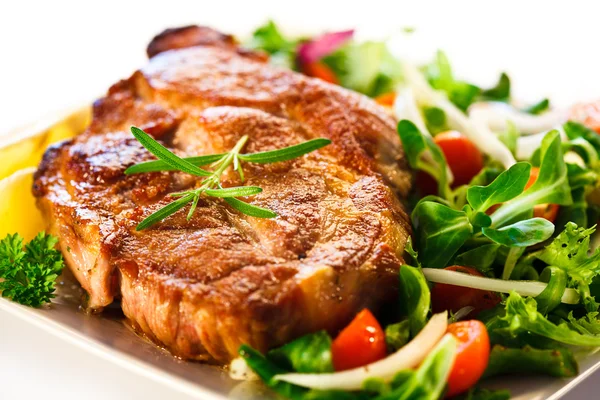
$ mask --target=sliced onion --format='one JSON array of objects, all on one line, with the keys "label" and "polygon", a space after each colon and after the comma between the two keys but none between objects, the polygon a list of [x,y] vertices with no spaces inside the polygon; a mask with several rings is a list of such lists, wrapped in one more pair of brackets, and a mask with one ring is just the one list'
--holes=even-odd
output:
[{"label": "sliced onion", "polygon": [[[449,270],[428,268],[422,268],[423,273],[428,280],[432,282],[452,285],[504,293],[509,293],[514,291],[524,296],[537,296],[546,288],[547,284],[539,281],[524,281],[506,280],[482,277]],[[576,290],[570,288],[566,288],[560,301],[566,304],[579,304],[579,295]]]},{"label": "sliced onion", "polygon": [[532,134],[553,129],[558,126],[562,125],[567,119],[567,114],[565,110],[554,110],[546,112],[540,115],[534,115],[523,112],[515,108],[508,104],[499,102],[481,102],[472,105],[469,109],[469,117],[485,121],[486,125],[493,131],[500,132],[508,129],[507,121],[511,121],[522,134]]},{"label": "sliced onion", "polygon": [[436,106],[445,112],[450,126],[466,136],[482,151],[501,163],[507,169],[517,162],[510,151],[487,126],[484,120],[476,121],[472,121],[459,109],[452,103],[441,93],[433,89],[425,79],[421,72],[413,65],[403,61],[403,67],[407,84],[413,89],[417,102]]},{"label": "sliced onion", "polygon": [[335,51],[352,38],[354,34],[354,30],[349,30],[337,32],[327,33],[318,38],[311,40],[300,45],[297,53],[298,60],[301,64],[305,64],[316,62]]},{"label": "sliced onion", "polygon": [[287,382],[309,388],[325,390],[331,389],[346,390],[360,390],[365,379],[374,378],[390,381],[399,371],[416,367],[420,364],[444,335],[447,328],[447,312],[435,314],[415,338],[396,352],[381,360],[362,367],[340,372],[332,373],[313,374],[293,373],[277,375],[273,379]]},{"label": "sliced onion", "polygon": [[407,119],[414,123],[417,128],[424,134],[428,136],[432,136],[428,130],[416,103],[413,90],[409,87],[397,91],[393,107],[394,114],[398,120]]},{"label": "sliced onion", "polygon": [[252,381],[260,379],[258,375],[253,371],[247,363],[243,357],[237,357],[231,361],[229,368],[229,375],[231,379],[235,380]]},{"label": "sliced onion", "polygon": [[[542,141],[548,132],[546,131],[532,135],[519,137],[517,141],[517,159],[522,160],[529,160],[537,149],[540,148]],[[561,140],[566,140],[567,138],[562,128],[557,129],[561,136]]]}]

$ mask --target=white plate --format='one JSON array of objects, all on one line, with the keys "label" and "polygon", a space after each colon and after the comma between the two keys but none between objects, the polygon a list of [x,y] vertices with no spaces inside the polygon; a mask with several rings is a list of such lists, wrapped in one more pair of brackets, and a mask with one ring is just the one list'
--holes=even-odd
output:
[{"label": "white plate", "polygon": [[[172,389],[174,393],[184,394],[190,397],[206,400],[240,399],[249,400],[268,398],[274,398],[262,385],[250,382],[242,383],[231,380],[221,368],[196,362],[187,362],[175,358],[166,351],[136,334],[127,323],[118,306],[110,307],[99,315],[89,315],[83,312],[79,306],[83,292],[68,270],[61,278],[57,297],[50,307],[39,309],[29,308],[4,299],[0,299],[0,309],[12,314],[38,327],[40,331],[55,335],[73,346],[77,346],[137,374],[158,382]],[[500,389],[509,389],[515,400],[558,399],[582,381],[600,367],[600,352],[580,358],[580,375],[570,380],[536,376],[508,377],[496,378],[485,383],[485,387]]]},{"label": "white plate", "polygon": [[[9,38],[3,45],[4,54],[19,54],[19,58],[3,64],[0,80],[3,131],[32,117],[71,105],[74,101],[105,90],[109,84],[127,75],[143,61],[143,49],[150,37],[165,27],[195,22],[207,24],[234,33],[244,33],[270,16],[281,22],[286,28],[311,31],[358,27],[368,34],[384,35],[404,26],[415,26],[427,45],[401,44],[400,50],[424,59],[437,47],[447,50],[460,75],[485,84],[491,83],[500,69],[506,67],[511,74],[517,93],[532,101],[548,95],[564,105],[576,100],[591,98],[600,92],[600,81],[595,74],[598,68],[598,55],[585,37],[598,37],[600,29],[592,3],[574,5],[526,2],[505,2],[492,6],[485,2],[416,2],[409,5],[398,2],[342,2],[307,1],[292,6],[285,2],[245,1],[233,6],[227,2],[195,3],[171,0],[166,8],[163,2],[114,2],[76,16],[71,12],[74,4],[63,1],[38,3],[17,2],[6,12],[0,13],[0,37]],[[258,396],[254,389],[247,393],[217,368],[197,363],[183,362],[136,335],[115,311],[99,315],[85,315],[78,307],[77,297],[71,289],[65,289],[52,307],[38,310],[27,308],[0,298],[0,338],[13,341],[23,351],[28,351],[27,343],[18,343],[18,333],[3,325],[4,316],[11,314],[38,328],[40,339],[47,333],[60,337],[67,345],[64,351],[76,354],[75,346],[129,370],[130,386],[121,390],[123,398],[138,398],[143,389],[140,382],[152,380],[169,389],[174,397],[198,398],[207,400]],[[556,399],[578,384],[600,366],[600,353],[581,360],[579,376],[570,380],[526,376],[497,379],[489,385],[510,389],[515,399]],[[45,392],[46,381],[31,382],[28,378],[33,366],[20,364],[0,365],[0,384],[30,395],[34,393],[45,398],[82,398],[86,391],[76,392],[69,376],[61,376],[61,371],[47,371],[48,379],[62,379],[65,393]],[[96,378],[93,362],[80,365],[89,369],[87,386]],[[0,360],[6,350],[12,343],[1,343]],[[141,10],[145,11],[139,24],[134,23]],[[101,398],[101,393],[86,393],[91,398]],[[144,399],[156,398],[154,393],[144,393]],[[24,89],[24,79],[36,93]],[[15,382],[7,382],[6,376],[12,376]],[[6,373],[16,367],[19,373]],[[24,24],[34,28],[22,30]]]}]

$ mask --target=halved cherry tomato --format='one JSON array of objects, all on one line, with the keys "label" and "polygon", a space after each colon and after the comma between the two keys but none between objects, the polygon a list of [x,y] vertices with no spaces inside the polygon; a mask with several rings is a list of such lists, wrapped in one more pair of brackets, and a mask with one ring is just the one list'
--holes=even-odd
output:
[{"label": "halved cherry tomato", "polygon": [[322,63],[317,61],[312,63],[303,64],[301,68],[302,72],[307,75],[313,77],[321,79],[327,82],[335,84],[339,84],[339,80],[333,71],[326,65]]},{"label": "halved cherry tomato", "polygon": [[578,122],[599,133],[600,133],[600,99],[598,101],[586,103],[580,103],[575,105],[571,108],[570,113],[569,119]]},{"label": "halved cherry tomato", "polygon": [[[539,204],[534,207],[533,213],[534,217],[544,218],[551,222],[555,221],[557,217],[559,209],[559,205],[555,204]],[[531,167],[530,177],[525,187],[525,190],[529,189],[536,181],[538,177],[539,173],[539,167]]]},{"label": "halved cherry tomato", "polygon": [[385,335],[379,323],[368,309],[362,310],[346,328],[342,330],[332,344],[332,359],[335,370],[340,371],[360,367],[379,360],[383,358],[387,355]]},{"label": "halved cherry tomato", "polygon": [[396,97],[396,93],[392,92],[388,92],[390,93],[385,93],[378,96],[375,99],[376,102],[383,106],[392,107],[395,101]]},{"label": "halved cherry tomato", "polygon": [[[500,303],[501,298],[497,293],[488,291],[438,283],[433,286],[431,293],[432,311],[436,313],[448,310],[456,312],[462,308],[469,306],[474,307],[472,316],[484,310],[490,309]],[[480,272],[473,268],[455,265],[445,268],[446,270],[455,271],[477,276],[483,276]]]},{"label": "halved cherry tomato", "polygon": [[444,154],[448,164],[454,176],[453,186],[458,186],[469,183],[473,177],[479,173],[483,167],[483,157],[479,150],[467,137],[456,131],[448,131],[439,134],[434,137],[434,142],[440,147]]},{"label": "halved cherry tomato", "polygon": [[452,369],[448,378],[448,397],[459,394],[467,390],[476,384],[483,374],[488,364],[490,352],[490,345],[489,336],[486,327],[481,321],[475,320],[469,320],[450,324],[447,329],[447,332],[452,334],[456,338],[458,342],[457,354]]}]

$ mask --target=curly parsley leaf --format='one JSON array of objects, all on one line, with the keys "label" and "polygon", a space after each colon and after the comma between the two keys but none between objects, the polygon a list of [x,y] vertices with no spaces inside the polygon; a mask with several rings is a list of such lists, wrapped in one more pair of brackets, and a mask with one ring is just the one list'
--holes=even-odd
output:
[{"label": "curly parsley leaf", "polygon": [[49,302],[54,296],[56,278],[59,276],[64,266],[64,260],[61,254],[55,247],[58,240],[56,237],[41,232],[23,248],[23,239],[19,234],[7,235],[0,243],[0,276],[3,280],[0,284],[0,289],[2,296],[24,305],[38,307]]}]

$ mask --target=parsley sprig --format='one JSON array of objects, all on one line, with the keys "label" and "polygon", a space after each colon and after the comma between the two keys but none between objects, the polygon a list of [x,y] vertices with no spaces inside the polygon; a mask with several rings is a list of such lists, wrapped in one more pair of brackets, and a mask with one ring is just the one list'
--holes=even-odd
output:
[{"label": "parsley sprig", "polygon": [[[245,179],[241,162],[265,164],[291,160],[330,144],[330,140],[322,138],[310,140],[306,142],[276,150],[246,154],[240,153],[248,140],[248,135],[243,135],[229,152],[220,154],[183,158],[179,157],[163,146],[144,131],[132,125],[131,131],[137,140],[149,151],[156,156],[158,160],[139,163],[128,168],[124,174],[132,174],[165,171],[181,171],[195,176],[204,177],[197,188],[185,191],[170,194],[175,200],[163,207],[146,218],[135,228],[139,231],[145,229],[173,214],[191,203],[187,216],[188,221],[192,218],[201,196],[206,196],[222,198],[233,208],[247,215],[260,218],[271,218],[276,217],[276,213],[271,210],[255,206],[241,201],[237,197],[251,196],[262,192],[262,188],[255,186],[241,186],[224,188],[221,184],[221,176],[231,165],[237,173],[243,183]],[[214,170],[210,171],[199,167],[208,165]]]},{"label": "parsley sprig", "polygon": [[41,232],[23,248],[23,237],[17,234],[7,235],[0,243],[0,283],[0,289],[2,296],[24,305],[38,307],[50,301],[54,296],[56,278],[59,276],[64,266],[64,260],[61,253],[54,248],[59,239],[55,237]]}]

